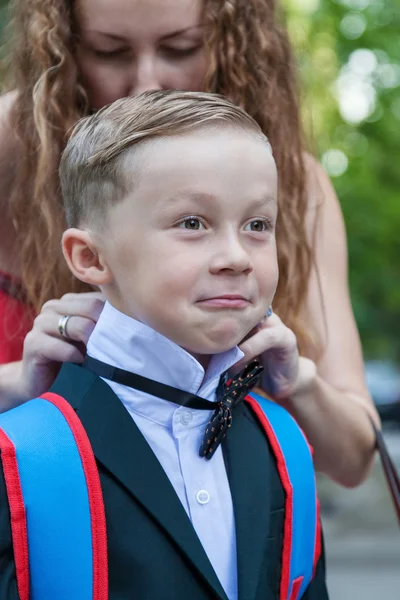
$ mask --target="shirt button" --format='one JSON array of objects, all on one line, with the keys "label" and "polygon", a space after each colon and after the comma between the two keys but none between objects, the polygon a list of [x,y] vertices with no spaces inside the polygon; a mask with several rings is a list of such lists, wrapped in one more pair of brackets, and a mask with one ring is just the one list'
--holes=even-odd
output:
[{"label": "shirt button", "polygon": [[201,490],[197,493],[196,498],[199,504],[204,505],[208,503],[210,499],[210,494],[205,490]]},{"label": "shirt button", "polygon": [[189,411],[183,411],[180,416],[180,420],[183,425],[187,425],[192,421],[193,417],[192,413]]}]

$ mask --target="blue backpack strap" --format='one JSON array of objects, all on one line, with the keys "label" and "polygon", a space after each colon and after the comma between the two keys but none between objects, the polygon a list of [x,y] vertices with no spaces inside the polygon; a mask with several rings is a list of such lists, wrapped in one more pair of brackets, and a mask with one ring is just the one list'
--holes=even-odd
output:
[{"label": "blue backpack strap", "polygon": [[106,525],[101,487],[95,459],[86,433],[79,419],[69,403],[56,394],[49,393],[0,415],[0,444],[5,479],[10,508],[11,522],[18,588],[21,600],[108,600],[108,579]]},{"label": "blue backpack strap", "polygon": [[278,470],[285,492],[285,516],[281,580],[279,600],[300,600],[312,578],[320,546],[319,542],[320,530],[315,476],[311,449],[303,433],[295,421],[287,411],[277,404],[255,393],[251,393],[246,399],[265,431],[276,458]]}]

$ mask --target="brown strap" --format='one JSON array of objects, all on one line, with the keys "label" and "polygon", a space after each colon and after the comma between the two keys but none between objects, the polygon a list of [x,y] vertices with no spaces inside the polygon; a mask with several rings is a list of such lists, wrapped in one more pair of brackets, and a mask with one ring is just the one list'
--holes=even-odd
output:
[{"label": "brown strap", "polygon": [[387,481],[394,505],[399,523],[400,526],[400,479],[395,466],[389,454],[381,432],[376,426],[371,419],[371,422],[375,432],[376,440],[376,446],[379,452],[385,476]]}]

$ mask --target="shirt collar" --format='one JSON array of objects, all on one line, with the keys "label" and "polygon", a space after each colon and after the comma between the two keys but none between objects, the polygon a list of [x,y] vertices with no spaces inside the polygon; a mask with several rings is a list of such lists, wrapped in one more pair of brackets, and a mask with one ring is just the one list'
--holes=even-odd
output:
[{"label": "shirt collar", "polygon": [[89,355],[113,366],[136,373],[154,380],[200,396],[209,400],[215,400],[215,394],[221,374],[230,368],[245,355],[237,346],[229,350],[212,356],[206,372],[195,358],[175,343],[158,333],[148,326],[122,313],[107,301],[88,343],[87,350]]}]

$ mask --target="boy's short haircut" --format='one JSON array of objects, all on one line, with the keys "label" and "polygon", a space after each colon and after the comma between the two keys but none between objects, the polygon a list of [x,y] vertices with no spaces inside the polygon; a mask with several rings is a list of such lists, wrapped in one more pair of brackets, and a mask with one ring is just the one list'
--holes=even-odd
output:
[{"label": "boy's short haircut", "polygon": [[121,99],[100,110],[94,115],[81,119],[74,128],[62,156],[60,166],[60,180],[68,228],[92,224],[100,225],[105,222],[108,207],[121,201],[132,191],[135,181],[140,171],[140,153],[137,157],[138,172],[132,174],[132,164],[129,171],[126,166],[126,156],[132,157],[132,148],[152,139],[182,134],[209,125],[231,125],[254,133],[268,144],[267,140],[256,121],[243,110],[219,95],[196,92],[166,91],[152,91],[137,96]]}]

